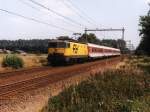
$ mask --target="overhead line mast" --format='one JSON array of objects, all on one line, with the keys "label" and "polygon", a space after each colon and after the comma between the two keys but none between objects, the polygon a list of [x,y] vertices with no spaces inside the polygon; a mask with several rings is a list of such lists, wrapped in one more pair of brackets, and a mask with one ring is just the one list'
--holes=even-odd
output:
[{"label": "overhead line mast", "polygon": [[121,31],[122,33],[122,40],[124,40],[125,27],[124,29],[124,27],[121,29],[111,29],[113,28],[107,29],[87,29],[86,27],[85,32],[86,35],[88,31]]},{"label": "overhead line mast", "polygon": [[32,2],[32,3],[37,5],[55,14],[58,16],[59,16],[71,22],[80,26],[81,27],[85,28],[87,26],[85,26],[74,20],[59,13],[51,9],[40,3],[33,0],[27,0],[31,2]]},{"label": "overhead line mast", "polygon": [[35,19],[30,17],[27,17],[23,15],[13,12],[3,9],[0,9],[1,12],[3,12],[16,16],[23,18],[27,20],[33,21],[39,23],[44,24],[49,26],[54,27],[58,29],[64,30],[70,32],[75,32],[68,29],[66,29],[62,27],[61,27],[51,24],[44,22],[40,20]]}]

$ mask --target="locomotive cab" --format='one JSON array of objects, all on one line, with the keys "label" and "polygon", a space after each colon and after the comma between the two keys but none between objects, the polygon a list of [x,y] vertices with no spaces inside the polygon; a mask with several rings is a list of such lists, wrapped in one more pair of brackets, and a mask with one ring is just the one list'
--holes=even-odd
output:
[{"label": "locomotive cab", "polygon": [[65,49],[70,47],[70,43],[63,41],[50,41],[48,47],[48,53],[51,54],[62,54],[63,55],[65,51]]},{"label": "locomotive cab", "polygon": [[70,43],[66,41],[54,40],[53,40],[49,42],[48,47],[48,61],[54,63],[54,62],[57,63],[61,62],[65,60],[64,57],[65,59],[64,53],[65,55],[65,50],[68,48],[70,48]]},{"label": "locomotive cab", "polygon": [[83,59],[88,57],[88,51],[87,46],[86,44],[70,41],[55,40],[51,40],[49,43],[48,48],[48,62],[50,62],[52,64],[70,63],[73,63],[78,61],[79,60],[85,60]]}]

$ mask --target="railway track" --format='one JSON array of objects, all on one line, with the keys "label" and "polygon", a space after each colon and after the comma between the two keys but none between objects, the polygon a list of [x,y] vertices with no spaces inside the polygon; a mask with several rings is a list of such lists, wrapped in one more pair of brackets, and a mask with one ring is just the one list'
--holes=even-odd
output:
[{"label": "railway track", "polygon": [[[10,73],[0,74],[0,99],[10,98],[11,100],[11,97],[17,95],[26,91],[34,90],[35,89],[44,87],[49,85],[50,84],[55,83],[57,82],[79,74],[79,73],[83,73],[86,71],[90,71],[94,66],[96,69],[97,65],[99,67],[101,66],[102,68],[115,64],[121,60],[121,57],[116,57],[116,58],[101,60],[93,62],[82,64],[70,66],[64,67],[48,67],[36,68],[28,70],[24,70]],[[3,78],[3,82],[2,80]]]},{"label": "railway track", "polygon": [[27,68],[19,70],[10,71],[2,73],[4,72],[1,72],[0,74],[0,78],[2,78],[11,77],[19,74],[20,73],[24,72],[26,74],[33,72],[35,72],[48,69],[53,68],[51,67],[36,67],[32,68]]}]

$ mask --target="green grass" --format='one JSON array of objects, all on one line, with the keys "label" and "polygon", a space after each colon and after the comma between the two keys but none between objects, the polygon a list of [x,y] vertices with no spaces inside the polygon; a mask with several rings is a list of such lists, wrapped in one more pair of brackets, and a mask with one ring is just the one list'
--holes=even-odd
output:
[{"label": "green grass", "polygon": [[[108,70],[103,73],[96,74],[95,76],[91,77],[86,81],[81,82],[79,85],[72,86],[68,88],[67,88],[59,94],[59,95],[49,99],[48,104],[43,108],[42,112],[150,112],[150,73],[148,68],[149,64],[150,58],[146,57],[146,58],[141,57],[141,58],[137,57],[133,58],[132,56],[130,59],[126,60],[128,65],[123,68],[118,69],[114,70]],[[140,68],[140,71],[137,70],[137,68]],[[144,65],[146,65],[144,67],[140,67]]]}]

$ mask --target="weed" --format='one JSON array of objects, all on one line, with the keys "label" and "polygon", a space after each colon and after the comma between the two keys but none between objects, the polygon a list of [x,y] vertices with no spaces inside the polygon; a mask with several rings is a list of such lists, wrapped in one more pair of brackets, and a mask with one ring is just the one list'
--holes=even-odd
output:
[{"label": "weed", "polygon": [[[144,91],[150,88],[147,87],[149,86],[144,86],[145,84],[144,80],[146,79],[144,74],[140,74],[132,71],[118,70],[108,70],[102,74],[100,73],[95,76],[90,78],[86,81],[81,82],[79,85],[73,86],[67,89],[66,89],[57,96],[56,96],[49,100],[47,112],[99,112],[97,111],[104,112],[128,112],[145,109],[149,109],[150,104],[147,103],[146,100],[148,97],[150,101],[150,99],[147,94],[148,94],[148,91]],[[142,103],[139,102],[141,101]]]},{"label": "weed", "polygon": [[11,67],[16,69],[21,68],[22,68],[24,64],[23,60],[19,57],[15,55],[8,55],[3,59],[2,64],[4,67]]},{"label": "weed", "polygon": [[99,73],[94,76],[90,77],[88,80],[84,81],[77,85],[67,88],[59,94],[59,95],[49,99],[48,105],[44,108],[42,112],[150,112],[150,58],[148,57],[138,57],[134,56],[127,59],[121,64],[120,68],[114,70],[108,70],[102,73]]}]

